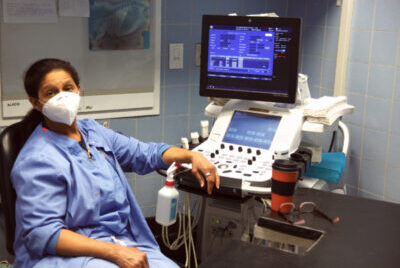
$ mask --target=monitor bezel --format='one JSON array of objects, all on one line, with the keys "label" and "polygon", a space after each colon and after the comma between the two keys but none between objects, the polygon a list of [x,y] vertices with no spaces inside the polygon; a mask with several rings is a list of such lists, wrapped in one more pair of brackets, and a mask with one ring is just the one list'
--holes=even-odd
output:
[{"label": "monitor bezel", "polygon": [[[213,97],[219,97],[233,99],[253,100],[284,103],[295,103],[296,99],[299,55],[301,19],[299,18],[266,17],[250,16],[238,16],[216,15],[203,15],[202,24],[201,60],[200,73],[200,96]],[[292,49],[293,64],[290,65],[288,70],[289,74],[288,95],[283,97],[268,93],[228,90],[222,90],[206,89],[207,79],[208,55],[208,33],[209,25],[262,26],[293,27],[293,42],[295,45]]]}]

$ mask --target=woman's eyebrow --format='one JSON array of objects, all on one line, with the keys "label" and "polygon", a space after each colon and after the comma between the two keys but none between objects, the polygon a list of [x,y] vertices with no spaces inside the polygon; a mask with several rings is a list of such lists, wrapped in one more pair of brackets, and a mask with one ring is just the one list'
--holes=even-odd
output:
[{"label": "woman's eyebrow", "polygon": [[68,85],[73,85],[75,84],[71,81],[69,81],[64,83],[63,82],[63,86]]},{"label": "woman's eyebrow", "polygon": [[47,91],[45,90],[50,90],[55,88],[55,86],[51,84],[47,84],[43,86],[42,85],[42,90]]},{"label": "woman's eyebrow", "polygon": [[[62,86],[69,85],[69,84],[73,85],[74,83],[74,81],[72,79],[68,78],[69,79],[64,79],[66,80],[62,81]],[[51,84],[45,84],[41,87],[43,90],[55,88],[58,86]]]},{"label": "woman's eyebrow", "polygon": [[67,79],[63,81],[63,85],[72,84],[73,86],[74,82],[72,79]]}]

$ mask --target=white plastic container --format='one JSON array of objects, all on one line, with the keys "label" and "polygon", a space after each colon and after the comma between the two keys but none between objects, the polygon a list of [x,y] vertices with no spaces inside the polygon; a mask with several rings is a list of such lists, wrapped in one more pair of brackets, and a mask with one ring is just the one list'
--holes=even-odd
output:
[{"label": "white plastic container", "polygon": [[202,120],[200,121],[201,129],[201,138],[204,140],[208,138],[209,134],[209,121],[207,120]]},{"label": "white plastic container", "polygon": [[[179,193],[174,186],[174,182],[167,181],[165,186],[159,190],[158,195],[156,211],[156,222],[162,225],[167,226],[174,224],[176,221],[177,209],[179,197]],[[172,182],[172,187],[171,185]]]},{"label": "white plastic container", "polygon": [[282,159],[289,159],[290,157],[289,147],[286,145],[279,144],[276,148],[275,148],[273,156],[273,160]]},{"label": "white plastic container", "polygon": [[178,206],[179,194],[178,190],[174,187],[174,178],[173,180],[174,172],[178,169],[174,162],[167,170],[167,178],[164,187],[159,190],[158,194],[156,210],[156,216],[155,218],[156,222],[164,226],[170,226],[176,222],[176,218]]},{"label": "white plastic container", "polygon": [[200,143],[199,140],[199,133],[197,132],[191,132],[191,143],[194,145],[198,145]]}]

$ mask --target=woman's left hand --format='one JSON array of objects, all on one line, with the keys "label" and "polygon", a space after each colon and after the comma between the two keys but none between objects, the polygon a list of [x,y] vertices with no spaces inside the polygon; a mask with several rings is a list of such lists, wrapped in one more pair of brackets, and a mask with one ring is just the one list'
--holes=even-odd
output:
[{"label": "woman's left hand", "polygon": [[215,166],[206,159],[201,153],[192,151],[191,159],[192,167],[192,172],[197,179],[198,179],[201,186],[204,187],[205,180],[203,179],[205,178],[207,182],[207,190],[208,194],[211,194],[212,192],[213,187],[216,186],[219,190],[220,184],[220,179]]}]

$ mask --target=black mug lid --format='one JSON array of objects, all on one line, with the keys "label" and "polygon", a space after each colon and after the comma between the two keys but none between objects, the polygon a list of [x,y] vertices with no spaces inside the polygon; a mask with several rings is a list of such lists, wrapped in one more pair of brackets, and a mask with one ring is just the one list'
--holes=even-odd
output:
[{"label": "black mug lid", "polygon": [[309,155],[311,159],[312,156],[312,150],[309,149],[304,147],[300,147],[295,153],[298,153],[308,155]]},{"label": "black mug lid", "polygon": [[310,149],[301,147],[295,152],[295,154],[299,154],[303,156],[304,159],[307,166],[310,166],[311,165],[312,157],[312,151]]},{"label": "black mug lid", "polygon": [[297,162],[294,161],[289,159],[276,159],[272,165],[272,167],[273,169],[285,172],[294,172],[298,171],[298,166]]},{"label": "black mug lid", "polygon": [[294,153],[290,155],[290,159],[297,162],[301,162],[306,163],[307,161],[306,157],[308,158],[308,157],[304,155],[296,152],[297,153]]}]

